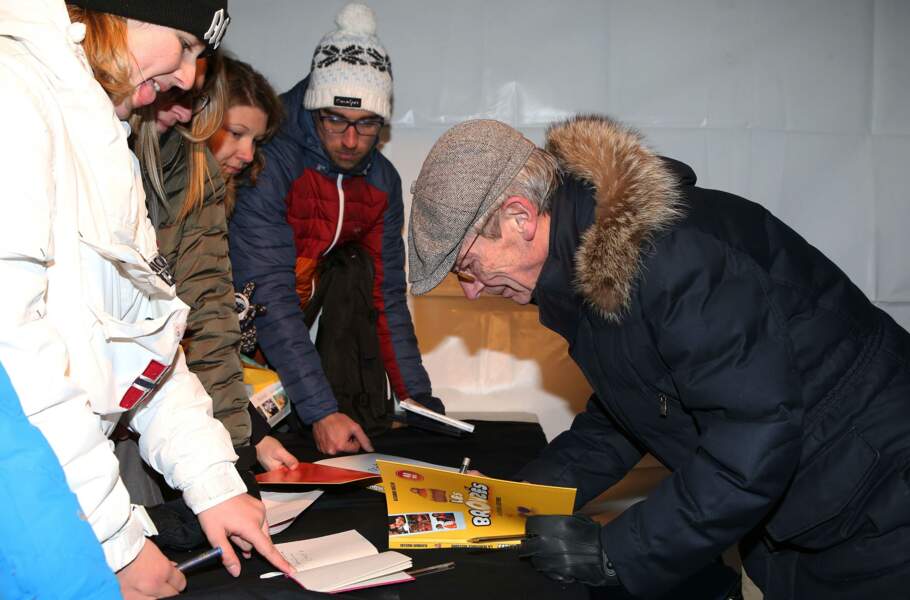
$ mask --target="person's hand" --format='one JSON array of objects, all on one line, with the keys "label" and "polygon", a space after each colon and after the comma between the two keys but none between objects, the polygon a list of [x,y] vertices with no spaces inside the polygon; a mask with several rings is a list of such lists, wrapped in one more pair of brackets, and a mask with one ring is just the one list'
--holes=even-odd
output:
[{"label": "person's hand", "polygon": [[617,575],[604,551],[601,540],[601,526],[590,518],[578,515],[563,516],[559,515],[529,516],[526,521],[526,538],[521,542],[520,554],[521,558],[529,558],[534,568],[552,579],[565,583],[579,582],[593,586],[620,585]]},{"label": "person's hand", "polygon": [[245,558],[250,558],[253,547],[274,566],[289,575],[295,571],[274,546],[269,536],[264,505],[258,500],[247,494],[241,494],[218,504],[198,514],[200,524],[210,543],[213,547],[217,546],[222,548],[222,562],[227,571],[234,577],[239,576],[241,569],[240,562],[228,539],[240,548]]},{"label": "person's hand", "polygon": [[123,597],[127,600],[143,600],[174,596],[180,593],[186,586],[186,578],[151,540],[146,539],[144,545],[135,559],[116,573]]},{"label": "person's hand", "polygon": [[266,436],[255,446],[257,459],[261,466],[268,471],[274,470],[283,466],[292,469],[297,466],[299,461],[286,449],[280,441],[271,436]]},{"label": "person's hand", "polygon": [[327,416],[313,424],[313,434],[318,450],[324,454],[334,455],[339,452],[354,453],[362,449],[372,452],[373,448],[368,438],[360,426],[349,417],[340,412],[336,412]]}]

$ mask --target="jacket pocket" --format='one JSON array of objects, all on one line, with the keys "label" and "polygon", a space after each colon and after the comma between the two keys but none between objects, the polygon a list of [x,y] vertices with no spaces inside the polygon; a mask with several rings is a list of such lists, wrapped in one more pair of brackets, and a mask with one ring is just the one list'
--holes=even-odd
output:
[{"label": "jacket pocket", "polygon": [[879,485],[872,494],[866,510],[866,515],[878,532],[883,534],[896,529],[910,526],[910,465],[905,462],[902,467],[896,470],[886,477],[883,483]]},{"label": "jacket pocket", "polygon": [[840,515],[860,490],[879,459],[879,452],[867,443],[854,427],[828,445],[799,470],[793,482],[767,526],[767,532],[773,540],[808,548],[823,548],[840,541],[839,526],[820,527]]}]

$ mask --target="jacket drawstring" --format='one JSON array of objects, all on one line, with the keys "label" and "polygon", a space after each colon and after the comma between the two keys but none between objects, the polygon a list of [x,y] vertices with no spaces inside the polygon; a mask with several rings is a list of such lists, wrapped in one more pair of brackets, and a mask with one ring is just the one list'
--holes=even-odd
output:
[{"label": "jacket drawstring", "polygon": [[[342,183],[343,179],[343,175],[339,173],[337,177],[337,188],[339,200],[339,214],[334,237],[330,245],[321,255],[324,256],[330,252],[336,244],[340,236],[344,217],[345,199]],[[311,279],[310,291],[310,299],[312,299],[316,288],[316,273],[315,270]]]},{"label": "jacket drawstring", "polygon": [[345,198],[342,185],[343,175],[339,173],[337,179],[337,188],[339,199],[339,212],[334,239],[323,254],[323,256],[327,255],[333,248],[336,244],[340,236],[344,216],[345,202]]}]

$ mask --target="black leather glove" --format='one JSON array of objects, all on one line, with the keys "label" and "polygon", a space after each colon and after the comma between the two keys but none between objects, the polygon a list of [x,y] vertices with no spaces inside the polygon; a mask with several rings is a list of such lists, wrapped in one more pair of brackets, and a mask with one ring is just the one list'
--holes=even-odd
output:
[{"label": "black leather glove", "polygon": [[445,408],[443,403],[440,399],[429,394],[420,394],[422,395],[413,396],[412,399],[413,400],[427,408],[441,414],[445,414]]},{"label": "black leather glove", "polygon": [[593,586],[620,585],[617,575],[603,549],[600,535],[602,526],[587,517],[576,515],[568,516],[548,515],[546,516],[529,516],[526,522],[526,538],[521,542],[520,554],[521,558],[529,558],[534,568],[552,579],[566,583],[578,582]]}]

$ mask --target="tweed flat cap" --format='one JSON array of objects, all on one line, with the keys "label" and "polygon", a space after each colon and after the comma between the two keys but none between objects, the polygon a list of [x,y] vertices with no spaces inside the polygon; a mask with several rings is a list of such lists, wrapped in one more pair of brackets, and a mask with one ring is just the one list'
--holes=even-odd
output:
[{"label": "tweed flat cap", "polygon": [[412,293],[418,295],[426,293],[438,285],[452,268],[463,240],[484,217],[524,165],[535,148],[534,143],[506,124],[493,120],[472,120],[456,125],[441,136],[430,151],[412,188],[412,203],[408,235],[409,257],[409,277]]}]

